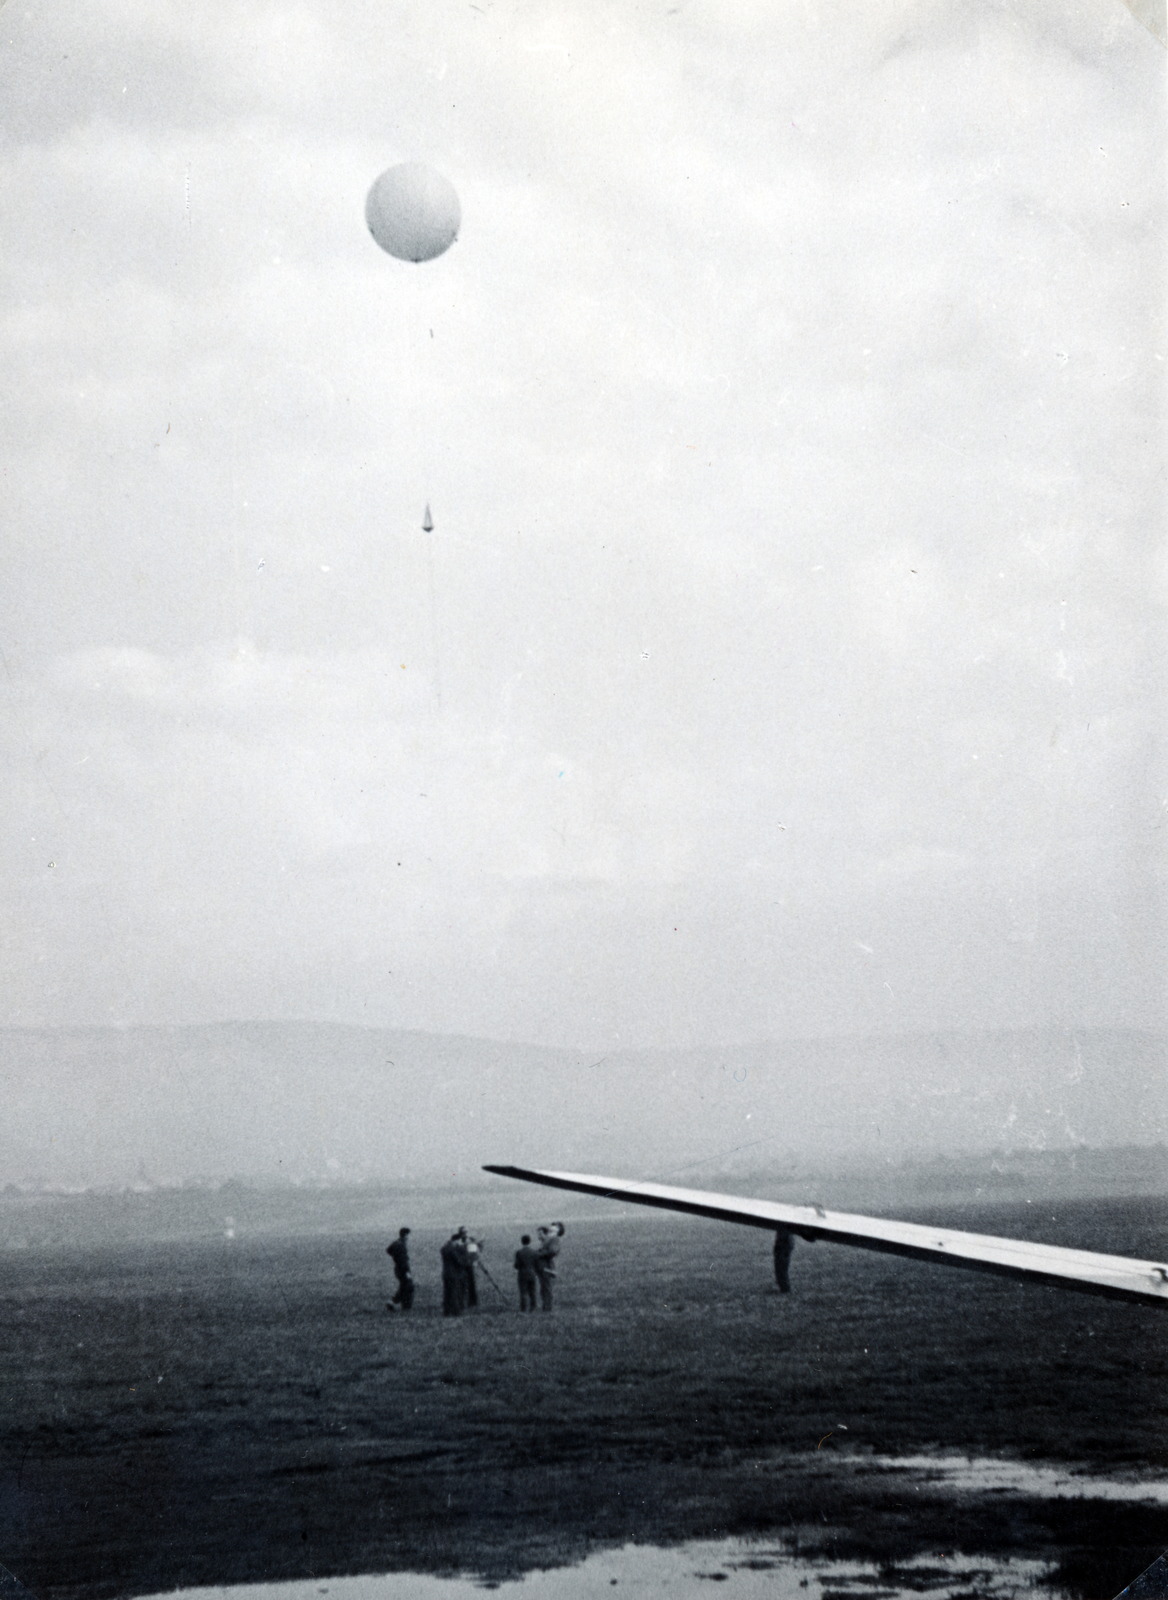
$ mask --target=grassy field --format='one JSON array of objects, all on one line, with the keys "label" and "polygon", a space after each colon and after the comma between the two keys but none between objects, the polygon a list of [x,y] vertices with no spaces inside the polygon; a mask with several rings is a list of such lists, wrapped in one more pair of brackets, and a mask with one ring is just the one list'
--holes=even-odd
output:
[{"label": "grassy field", "polygon": [[[386,1314],[392,1280],[380,1233],[10,1251],[2,1258],[3,1394],[0,1560],[43,1600],[127,1595],[186,1585],[402,1569],[506,1574],[572,1559],[599,1543],[767,1533],[797,1548],[895,1561],[925,1550],[1034,1554],[1060,1561],[1067,1593],[1091,1600],[1112,1595],[1168,1545],[1168,1515],[1148,1506],[985,1497],[963,1501],[864,1466],[866,1457],[935,1450],[1079,1464],[1095,1472],[1163,1469],[1168,1317],[1148,1310],[820,1245],[796,1248],[791,1297],[774,1293],[765,1233],[632,1211],[569,1225],[554,1315],[519,1318],[509,1263],[517,1239],[495,1237],[486,1259],[506,1298],[484,1281],[480,1311],[457,1321],[440,1317],[436,1230],[416,1229],[411,1242],[420,1293],[410,1318]],[[999,1207],[933,1218],[935,1222],[1161,1257],[1168,1246],[1168,1204],[1143,1199],[1057,1208]]]}]

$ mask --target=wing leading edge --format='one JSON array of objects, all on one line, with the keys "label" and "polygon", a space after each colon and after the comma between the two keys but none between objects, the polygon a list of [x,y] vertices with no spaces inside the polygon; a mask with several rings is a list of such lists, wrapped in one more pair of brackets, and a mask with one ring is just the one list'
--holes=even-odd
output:
[{"label": "wing leading edge", "polygon": [[947,1265],[1040,1282],[1096,1295],[1168,1306],[1168,1265],[1125,1257],[825,1210],[817,1206],[798,1206],[650,1183],[640,1183],[598,1176],[489,1165],[484,1170],[514,1179],[771,1230],[784,1228],[808,1242],[823,1240]]}]

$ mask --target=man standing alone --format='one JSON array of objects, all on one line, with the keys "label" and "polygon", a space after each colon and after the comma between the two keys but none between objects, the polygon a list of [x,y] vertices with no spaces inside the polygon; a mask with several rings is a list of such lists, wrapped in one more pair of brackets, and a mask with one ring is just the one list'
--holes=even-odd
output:
[{"label": "man standing alone", "polygon": [[392,1301],[387,1304],[387,1309],[392,1310],[399,1305],[403,1313],[412,1307],[414,1295],[414,1286],[410,1267],[407,1240],[411,1230],[407,1227],[399,1229],[399,1236],[387,1248],[387,1254],[391,1257],[397,1284],[397,1289]]},{"label": "man standing alone", "polygon": [[788,1268],[794,1245],[794,1237],[790,1230],[783,1227],[775,1229],[774,1250],[774,1270],[777,1287],[781,1293],[790,1293],[790,1286]]}]

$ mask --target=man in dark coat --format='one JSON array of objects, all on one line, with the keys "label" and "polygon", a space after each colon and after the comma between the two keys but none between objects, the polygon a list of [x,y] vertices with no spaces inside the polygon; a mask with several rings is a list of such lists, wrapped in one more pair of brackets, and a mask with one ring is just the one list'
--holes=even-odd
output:
[{"label": "man in dark coat", "polygon": [[399,1236],[387,1248],[387,1254],[391,1257],[397,1285],[397,1290],[387,1309],[393,1310],[398,1305],[404,1313],[412,1307],[414,1296],[414,1286],[409,1261],[407,1241],[410,1231],[407,1226],[399,1229]]},{"label": "man in dark coat", "polygon": [[456,1233],[442,1245],[440,1252],[442,1267],[443,1295],[443,1316],[460,1316],[467,1305],[467,1278],[469,1269],[469,1257],[461,1233]]},{"label": "man in dark coat", "polygon": [[788,1228],[780,1227],[775,1230],[774,1251],[774,1269],[777,1286],[781,1293],[790,1293],[790,1286],[788,1268],[794,1245],[794,1236]]},{"label": "man in dark coat", "polygon": [[526,1234],[522,1236],[521,1246],[514,1257],[514,1266],[517,1274],[521,1312],[536,1311],[536,1292],[539,1260],[536,1250],[531,1247],[531,1237]]},{"label": "man in dark coat", "polygon": [[459,1233],[466,1256],[465,1291],[466,1305],[471,1308],[477,1307],[478,1303],[477,1287],[475,1271],[481,1252],[481,1242],[470,1235],[466,1227],[461,1227]]}]

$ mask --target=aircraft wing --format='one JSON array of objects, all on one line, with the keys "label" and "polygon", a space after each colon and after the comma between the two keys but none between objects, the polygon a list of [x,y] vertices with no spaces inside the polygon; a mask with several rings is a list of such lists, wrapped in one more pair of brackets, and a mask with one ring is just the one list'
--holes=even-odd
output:
[{"label": "aircraft wing", "polygon": [[1168,1307],[1168,1265],[1125,1257],[826,1210],[818,1206],[801,1206],[598,1176],[490,1165],[485,1171],[529,1182],[771,1230],[782,1228],[809,1242],[821,1240],[953,1266],[1045,1283],[1063,1288]]}]

